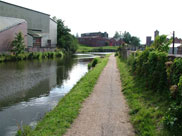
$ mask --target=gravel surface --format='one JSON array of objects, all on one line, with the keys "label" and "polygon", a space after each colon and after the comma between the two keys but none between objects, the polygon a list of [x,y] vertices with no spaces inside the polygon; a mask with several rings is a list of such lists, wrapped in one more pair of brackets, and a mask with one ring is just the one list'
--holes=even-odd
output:
[{"label": "gravel surface", "polygon": [[74,122],[71,127],[64,136],[133,136],[135,135],[134,130],[129,120],[128,109],[125,99],[121,91],[121,85],[120,76],[119,72],[117,68],[116,59],[113,54],[111,55],[108,62],[107,66],[105,67],[98,80],[96,85],[95,86],[92,94],[87,98],[83,104],[82,108],[78,117]]}]

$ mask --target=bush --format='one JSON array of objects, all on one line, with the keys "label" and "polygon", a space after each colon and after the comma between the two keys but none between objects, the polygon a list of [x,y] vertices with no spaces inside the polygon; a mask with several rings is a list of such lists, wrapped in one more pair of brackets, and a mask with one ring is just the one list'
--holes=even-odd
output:
[{"label": "bush", "polygon": [[164,118],[164,124],[165,126],[168,130],[173,132],[173,136],[175,133],[175,135],[179,135],[180,134],[181,136],[182,130],[182,104],[178,104],[174,103],[170,105],[170,107],[167,112]]},{"label": "bush", "polygon": [[23,34],[20,32],[16,35],[16,36],[14,40],[12,42],[12,50],[11,51],[16,55],[24,53],[25,47]]},{"label": "bush", "polygon": [[56,54],[56,57],[62,57],[63,56],[62,52],[58,51],[60,52],[56,52],[55,56]]},{"label": "bush", "polygon": [[150,48],[149,48],[144,51],[140,53],[137,54],[139,55],[135,58],[134,59],[134,55],[130,55],[130,56],[127,61],[130,66],[131,64],[132,68],[132,72],[138,76],[144,78],[146,82],[147,87],[154,90],[159,90],[161,91],[165,89],[167,85],[167,75],[166,68],[165,64],[167,60],[167,54],[163,52],[155,51],[154,49]]},{"label": "bush", "polygon": [[90,69],[94,67],[98,64],[99,61],[98,58],[94,58],[88,65],[88,69]]},{"label": "bush", "polygon": [[170,74],[171,84],[173,85],[177,85],[179,81],[180,77],[182,74],[182,58],[176,58],[173,63],[171,67],[171,70]]}]

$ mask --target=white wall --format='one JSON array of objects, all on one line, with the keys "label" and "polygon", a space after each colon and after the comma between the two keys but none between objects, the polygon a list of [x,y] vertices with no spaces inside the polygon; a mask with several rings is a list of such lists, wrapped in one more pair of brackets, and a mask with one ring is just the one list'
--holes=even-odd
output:
[{"label": "white wall", "polygon": [[49,34],[45,33],[40,34],[42,35],[41,42],[41,47],[47,47],[48,43],[47,41],[49,38]]},{"label": "white wall", "polygon": [[50,25],[49,30],[50,28],[49,33],[49,38],[51,41],[51,47],[56,47],[57,43],[57,23],[51,19],[50,20]]},{"label": "white wall", "polygon": [[29,35],[28,36],[27,40],[28,42],[28,47],[33,47],[33,37]]}]

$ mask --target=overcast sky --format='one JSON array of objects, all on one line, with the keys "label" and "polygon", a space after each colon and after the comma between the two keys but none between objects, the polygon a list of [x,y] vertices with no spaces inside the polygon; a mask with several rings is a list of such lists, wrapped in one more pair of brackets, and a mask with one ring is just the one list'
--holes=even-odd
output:
[{"label": "overcast sky", "polygon": [[114,36],[115,31],[121,31],[121,33],[128,30],[132,35],[137,36],[142,40],[142,43],[145,43],[146,36],[154,36],[154,32],[157,28],[160,32],[160,34],[164,34],[171,35],[173,30],[176,31],[176,36],[182,38],[182,0],[4,0],[4,1],[36,10],[42,12],[50,14],[51,16],[55,16],[64,20],[66,25],[71,29],[72,34],[79,34],[87,32],[95,32],[99,31],[104,32],[108,32],[110,37]]}]

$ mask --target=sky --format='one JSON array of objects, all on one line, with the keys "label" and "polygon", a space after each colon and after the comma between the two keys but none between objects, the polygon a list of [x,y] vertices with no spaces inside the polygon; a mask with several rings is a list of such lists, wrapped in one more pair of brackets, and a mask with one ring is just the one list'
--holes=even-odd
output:
[{"label": "sky", "polygon": [[154,37],[154,31],[159,30],[161,34],[165,34],[171,36],[174,30],[177,37],[182,38],[182,0],[43,0],[2,0],[7,2],[46,13],[51,15],[51,17],[55,16],[59,19],[65,20],[65,25],[71,29],[71,33],[75,35],[78,34],[90,32],[99,32],[97,31],[105,32],[105,31],[109,33],[109,37],[112,37],[116,31],[122,33],[127,30],[131,35],[139,37],[141,39],[141,43],[146,43],[146,36],[150,36]]}]

